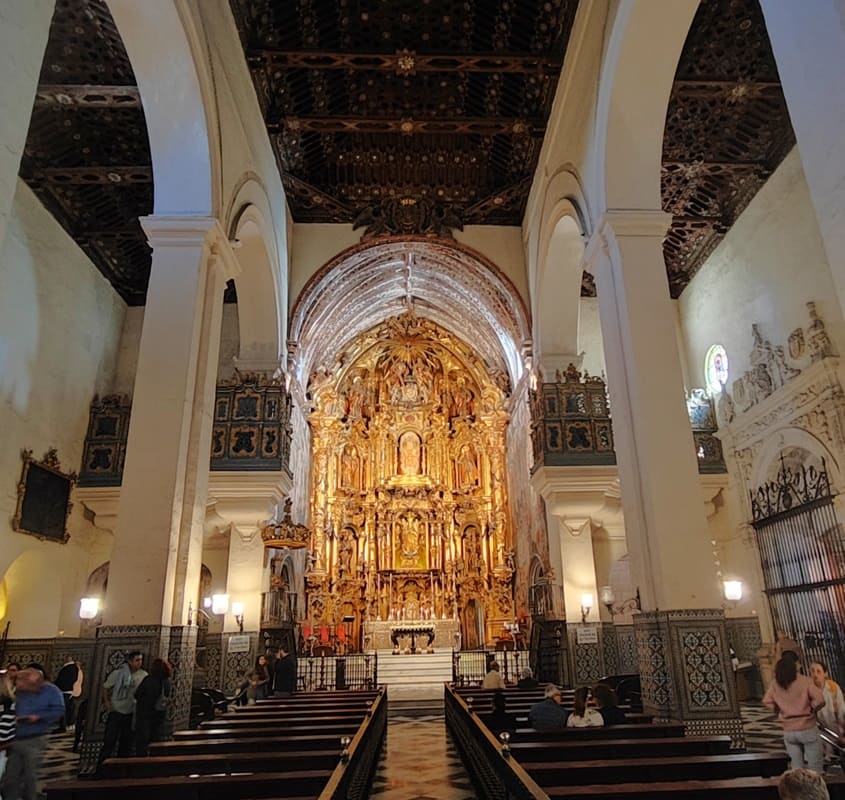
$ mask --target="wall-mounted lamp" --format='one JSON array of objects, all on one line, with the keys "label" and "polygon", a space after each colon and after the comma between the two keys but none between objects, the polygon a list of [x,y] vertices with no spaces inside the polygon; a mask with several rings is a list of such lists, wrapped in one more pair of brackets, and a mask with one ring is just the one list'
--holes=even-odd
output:
[{"label": "wall-mounted lamp", "polygon": [[641,611],[641,601],[639,588],[637,588],[635,596],[616,604],[615,592],[612,586],[607,585],[600,588],[600,598],[603,605],[605,605],[612,617],[618,614],[625,613],[631,613],[634,611]]},{"label": "wall-mounted lamp", "polygon": [[585,623],[594,603],[593,595],[589,593],[586,593],[581,595],[581,606],[582,624]]},{"label": "wall-mounted lamp", "polygon": [[722,581],[723,590],[725,595],[725,599],[730,603],[738,603],[742,598],[742,581]]},{"label": "wall-mounted lamp", "polygon": [[204,598],[204,607],[211,610],[211,613],[218,615],[223,615],[227,613],[229,609],[229,594],[215,594],[208,598]]},{"label": "wall-mounted lamp", "polygon": [[231,605],[231,611],[239,627],[239,632],[243,634],[244,626],[244,612],[245,608],[243,602],[234,601]]},{"label": "wall-mounted lamp", "polygon": [[83,620],[90,620],[94,619],[98,616],[100,609],[100,599],[95,597],[85,597],[80,599],[80,602],[78,616]]}]

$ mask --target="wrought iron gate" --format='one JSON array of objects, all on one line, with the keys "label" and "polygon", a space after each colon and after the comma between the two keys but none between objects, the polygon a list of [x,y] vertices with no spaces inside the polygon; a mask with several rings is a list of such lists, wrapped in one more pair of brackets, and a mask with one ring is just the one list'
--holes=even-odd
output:
[{"label": "wrought iron gate", "polygon": [[756,533],[767,597],[776,631],[784,630],[799,641],[807,661],[819,660],[825,663],[837,681],[845,680],[845,539],[836,516],[830,484],[824,462],[821,469],[810,466],[787,467],[781,454],[781,467],[776,479],[751,492],[752,523]]}]

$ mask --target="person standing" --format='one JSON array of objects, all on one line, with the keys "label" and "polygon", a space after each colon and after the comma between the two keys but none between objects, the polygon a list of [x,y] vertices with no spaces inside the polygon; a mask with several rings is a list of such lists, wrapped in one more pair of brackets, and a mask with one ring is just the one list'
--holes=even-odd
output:
[{"label": "person standing", "polygon": [[793,658],[783,657],[775,664],[775,680],[768,689],[763,699],[765,705],[777,713],[784,732],[784,743],[791,762],[792,770],[806,767],[818,773],[823,773],[823,752],[815,713],[824,705],[824,694],[808,676],[798,674],[796,662]]},{"label": "person standing", "polygon": [[5,674],[0,674],[0,785],[1,785],[6,766],[8,750],[13,744],[16,733],[16,723],[15,704],[10,685]]},{"label": "person standing", "polygon": [[156,657],[151,666],[149,673],[140,683],[135,694],[135,749],[137,757],[147,757],[150,742],[163,740],[164,727],[172,693],[172,667],[169,661]]},{"label": "person standing", "polygon": [[56,686],[46,681],[41,670],[29,667],[17,673],[15,708],[17,727],[14,745],[9,751],[3,793],[4,800],[37,800],[37,780],[47,742],[47,736],[64,716],[65,710],[64,698]]},{"label": "person standing", "polygon": [[130,755],[133,737],[132,726],[136,690],[148,673],[142,669],[143,655],[140,651],[131,651],[126,657],[125,663],[107,675],[102,694],[103,704],[108,713],[105,727],[104,740],[98,759],[97,766],[98,772],[106,759],[112,756],[116,745],[118,757],[126,757]]},{"label": "person standing", "polygon": [[288,653],[284,647],[280,647],[278,651],[278,658],[275,665],[274,696],[279,697],[284,697],[292,695],[296,691],[297,671],[297,667],[296,662],[292,654]]},{"label": "person standing", "polygon": [[69,727],[75,724],[76,705],[81,694],[84,676],[80,662],[70,658],[61,668],[56,677],[55,684],[62,692],[65,698],[66,710],[64,721],[64,726]]}]

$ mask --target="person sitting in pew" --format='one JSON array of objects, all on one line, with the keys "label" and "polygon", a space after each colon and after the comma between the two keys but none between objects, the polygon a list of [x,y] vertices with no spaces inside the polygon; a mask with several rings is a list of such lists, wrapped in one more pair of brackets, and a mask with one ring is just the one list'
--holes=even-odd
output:
[{"label": "person sitting in pew", "polygon": [[504,731],[511,733],[515,733],[517,726],[517,720],[515,716],[507,712],[506,707],[506,697],[504,693],[500,691],[495,691],[492,698],[493,710],[482,717],[482,721],[497,736]]},{"label": "person sitting in pew", "polygon": [[603,721],[603,725],[607,726],[623,724],[629,724],[624,712],[618,706],[616,694],[612,688],[608,685],[603,683],[598,683],[593,688],[593,696],[595,700],[598,711]]},{"label": "person sitting in pew", "polygon": [[796,768],[783,773],[778,785],[778,793],[781,800],[829,800],[830,796],[827,786],[822,776],[811,770],[803,768]]},{"label": "person sitting in pew", "polygon": [[574,696],[574,708],[567,721],[567,727],[601,727],[605,724],[600,713],[595,709],[587,707],[587,703],[589,695],[589,691],[587,687],[580,687],[576,689]]},{"label": "person sitting in pew", "polygon": [[551,684],[546,687],[543,700],[533,705],[529,711],[528,720],[531,727],[539,731],[563,730],[566,726],[569,713],[562,705],[562,695],[560,689],[556,686]]},{"label": "person sitting in pew", "polygon": [[540,684],[533,675],[532,667],[525,667],[522,672],[520,678],[517,683],[517,688],[522,689],[533,689],[538,688]]},{"label": "person sitting in pew", "polygon": [[495,689],[496,690],[502,690],[506,688],[506,686],[500,672],[500,667],[497,661],[492,661],[489,666],[489,669],[482,682],[481,688],[487,690]]}]

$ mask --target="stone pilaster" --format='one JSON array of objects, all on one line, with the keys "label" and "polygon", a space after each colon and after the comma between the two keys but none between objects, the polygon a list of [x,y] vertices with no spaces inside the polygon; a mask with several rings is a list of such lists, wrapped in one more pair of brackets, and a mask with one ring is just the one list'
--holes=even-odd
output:
[{"label": "stone pilaster", "polygon": [[180,730],[188,727],[189,723],[191,700],[191,693],[193,689],[193,678],[196,655],[197,635],[197,627],[192,626],[175,626],[170,628],[169,644],[167,658],[173,666],[173,696],[168,713],[174,730]]},{"label": "stone pilaster", "polygon": [[682,720],[689,735],[731,735],[735,748],[744,748],[744,736],[733,672],[729,657],[727,627],[722,609],[691,609],[683,610],[642,612],[634,620],[642,686],[644,711],[653,715],[658,720]]}]

